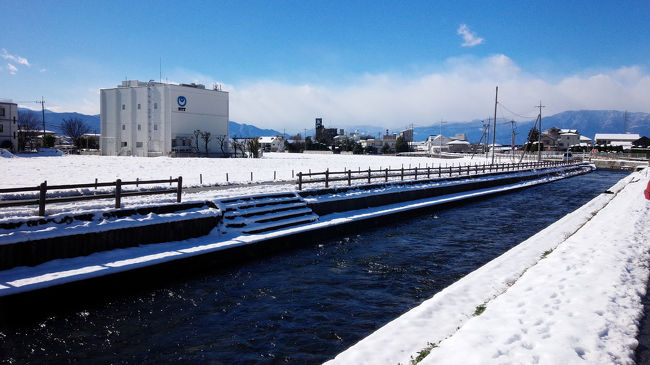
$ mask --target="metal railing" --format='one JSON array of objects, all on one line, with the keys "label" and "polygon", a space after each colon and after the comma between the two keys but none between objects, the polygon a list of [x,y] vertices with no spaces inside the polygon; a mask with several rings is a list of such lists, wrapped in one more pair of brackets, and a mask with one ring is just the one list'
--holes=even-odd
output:
[{"label": "metal railing", "polygon": [[544,168],[573,165],[573,162],[563,161],[542,161],[540,162],[506,163],[500,164],[484,164],[464,165],[443,167],[441,166],[420,168],[422,167],[392,169],[388,168],[384,169],[350,170],[336,172],[327,170],[323,172],[310,172],[308,173],[298,172],[296,182],[298,190],[302,190],[304,185],[324,183],[327,189],[331,183],[342,182],[347,182],[347,186],[352,186],[352,181],[359,180],[363,180],[369,184],[375,181],[380,181],[384,182],[438,178],[446,177],[475,175],[496,172],[510,172],[540,168]]},{"label": "metal railing", "polygon": [[[89,200],[106,199],[115,198],[115,208],[121,208],[121,197],[132,196],[139,196],[176,193],[177,197],[177,202],[181,203],[182,185],[182,177],[173,179],[172,178],[161,180],[147,180],[123,181],[119,178],[114,182],[98,182],[96,178],[95,183],[60,185],[48,185],[46,181],[35,187],[26,187],[8,188],[0,189],[1,194],[36,191],[39,192],[38,199],[25,199],[10,201],[0,201],[0,208],[7,207],[38,205],[39,209],[38,216],[45,216],[45,208],[46,204]],[[56,190],[66,190],[82,188],[93,188],[97,189],[99,187],[115,187],[113,193],[105,193],[101,192],[91,195],[86,195],[55,197],[48,198],[46,192]],[[177,184],[176,188],[158,190],[136,191],[122,191],[122,187],[127,185],[166,184]]]}]

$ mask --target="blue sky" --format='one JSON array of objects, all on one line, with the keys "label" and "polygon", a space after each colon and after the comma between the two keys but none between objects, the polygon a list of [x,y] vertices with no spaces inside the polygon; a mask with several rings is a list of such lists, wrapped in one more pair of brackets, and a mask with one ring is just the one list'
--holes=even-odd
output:
[{"label": "blue sky", "polygon": [[161,58],[163,79],[172,82],[220,83],[231,96],[231,120],[277,129],[298,130],[313,123],[313,117],[322,116],[326,125],[339,126],[369,124],[399,129],[410,123],[425,125],[444,120],[459,121],[485,118],[493,107],[495,85],[500,87],[500,103],[519,114],[528,115],[540,100],[546,105],[548,114],[573,109],[614,109],[650,112],[650,2],[646,1],[448,1],[78,1],[0,1],[1,8],[10,9],[0,24],[0,97],[21,101],[44,97],[52,110],[99,113],[99,88],[115,87],[123,79],[158,80]]}]

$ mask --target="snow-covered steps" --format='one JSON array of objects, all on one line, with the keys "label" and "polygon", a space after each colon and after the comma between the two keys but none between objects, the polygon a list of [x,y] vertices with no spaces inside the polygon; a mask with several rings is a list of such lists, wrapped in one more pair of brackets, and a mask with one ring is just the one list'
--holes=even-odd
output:
[{"label": "snow-covered steps", "polygon": [[272,194],[260,195],[221,200],[218,205],[224,210],[223,224],[227,231],[238,230],[246,234],[253,234],[266,232],[288,227],[314,222],[318,220],[318,216],[309,208],[303,198],[295,193],[282,193],[278,194]]}]

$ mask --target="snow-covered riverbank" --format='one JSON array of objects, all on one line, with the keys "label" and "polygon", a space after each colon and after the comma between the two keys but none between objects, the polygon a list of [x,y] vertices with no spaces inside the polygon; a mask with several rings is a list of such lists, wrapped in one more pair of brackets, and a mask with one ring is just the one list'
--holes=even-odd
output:
[{"label": "snow-covered riverbank", "polygon": [[405,364],[419,360],[425,364],[541,363],[546,364],[592,363],[633,363],[638,321],[642,313],[641,299],[646,289],[650,240],[650,202],[642,198],[650,173],[647,169],[624,178],[611,189],[514,248],[455,283],[425,302],[388,324],[335,358],[332,364]]}]

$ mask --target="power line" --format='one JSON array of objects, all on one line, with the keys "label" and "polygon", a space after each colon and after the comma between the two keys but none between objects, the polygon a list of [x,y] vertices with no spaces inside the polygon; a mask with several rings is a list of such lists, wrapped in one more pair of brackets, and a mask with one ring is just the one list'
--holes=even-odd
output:
[{"label": "power line", "polygon": [[522,118],[531,119],[536,118],[536,116],[526,116],[519,114],[515,112],[514,112],[505,106],[503,103],[499,102],[498,103],[498,104],[509,112],[514,115]]}]

